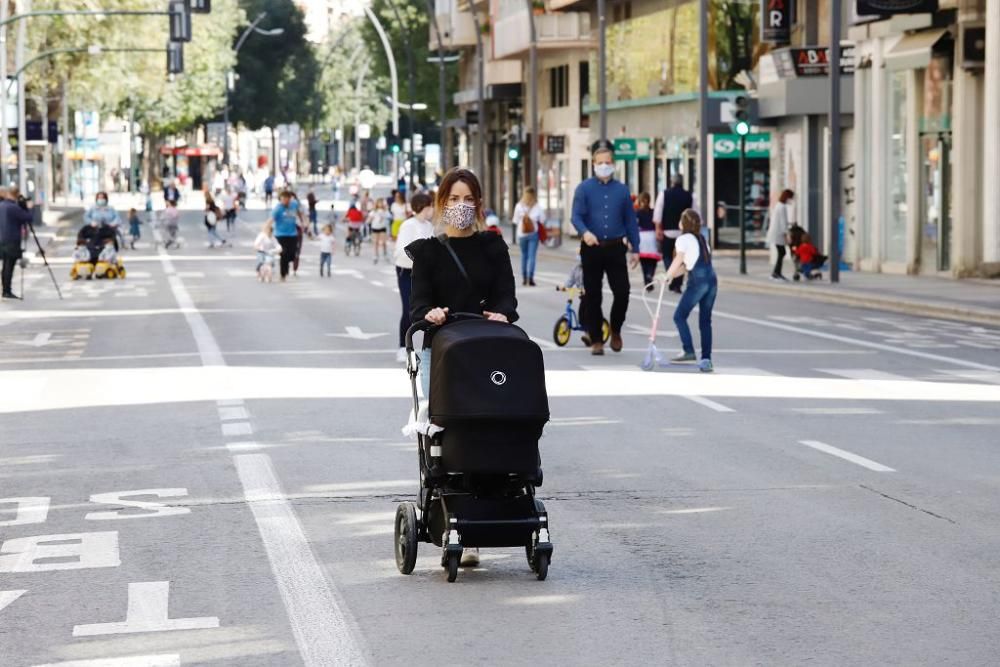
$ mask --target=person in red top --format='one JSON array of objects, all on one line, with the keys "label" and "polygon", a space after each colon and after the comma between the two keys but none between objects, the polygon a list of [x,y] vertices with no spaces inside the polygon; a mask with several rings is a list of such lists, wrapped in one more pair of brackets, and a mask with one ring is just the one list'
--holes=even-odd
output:
[{"label": "person in red top", "polygon": [[812,244],[811,239],[808,233],[803,233],[801,242],[796,247],[794,251],[801,265],[800,271],[805,276],[806,280],[821,279],[823,275],[818,272],[814,273],[813,269],[821,267],[826,260],[826,256],[820,254],[817,248]]}]

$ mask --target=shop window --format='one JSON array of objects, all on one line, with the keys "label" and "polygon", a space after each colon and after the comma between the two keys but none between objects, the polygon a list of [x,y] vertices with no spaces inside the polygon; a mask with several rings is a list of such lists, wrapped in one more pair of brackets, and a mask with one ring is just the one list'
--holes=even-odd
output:
[{"label": "shop window", "polygon": [[549,77],[549,93],[550,97],[549,104],[550,108],[559,108],[569,106],[569,65],[564,65],[548,69]]}]

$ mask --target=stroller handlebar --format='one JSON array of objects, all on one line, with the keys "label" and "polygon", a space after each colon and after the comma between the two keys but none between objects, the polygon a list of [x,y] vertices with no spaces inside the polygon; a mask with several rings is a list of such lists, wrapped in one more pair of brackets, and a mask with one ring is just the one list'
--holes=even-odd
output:
[{"label": "stroller handlebar", "polygon": [[[414,351],[412,339],[414,334],[421,331],[425,332],[431,330],[436,329],[443,325],[436,325],[425,319],[422,319],[411,324],[405,335],[405,347],[408,352]],[[483,315],[472,313],[464,312],[448,313],[445,324],[451,323],[457,321],[475,319],[484,319]]]}]

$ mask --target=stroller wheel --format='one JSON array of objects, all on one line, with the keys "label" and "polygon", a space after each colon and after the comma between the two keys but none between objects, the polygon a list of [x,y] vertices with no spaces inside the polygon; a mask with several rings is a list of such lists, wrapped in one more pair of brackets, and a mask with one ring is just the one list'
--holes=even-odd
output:
[{"label": "stroller wheel", "polygon": [[539,552],[536,556],[534,569],[538,581],[545,581],[551,556],[551,554],[547,552]]},{"label": "stroller wheel", "polygon": [[457,552],[448,553],[445,567],[447,568],[447,581],[451,583],[455,582],[457,578],[461,557],[461,553]]},{"label": "stroller wheel", "polygon": [[405,502],[398,506],[395,519],[395,560],[400,573],[407,575],[411,574],[415,566],[418,546],[417,530],[417,516],[413,502]]}]

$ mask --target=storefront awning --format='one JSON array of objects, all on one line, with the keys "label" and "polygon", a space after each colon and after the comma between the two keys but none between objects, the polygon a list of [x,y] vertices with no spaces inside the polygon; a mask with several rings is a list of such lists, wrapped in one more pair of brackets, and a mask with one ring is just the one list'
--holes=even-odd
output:
[{"label": "storefront awning", "polygon": [[946,29],[933,29],[904,35],[886,55],[886,67],[891,70],[918,69],[926,67],[930,64],[933,48],[943,37],[950,32]]}]

